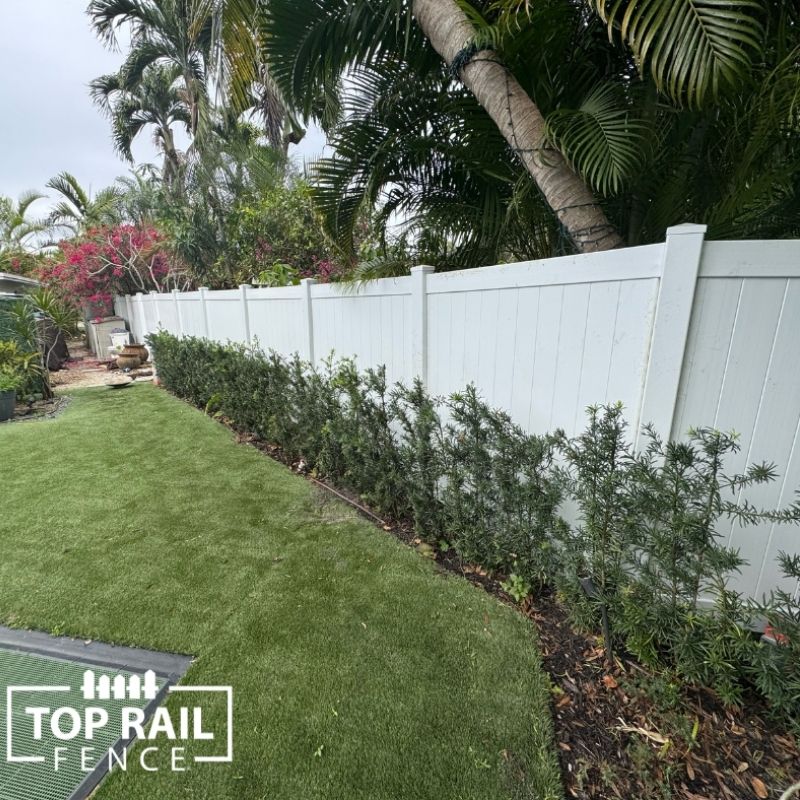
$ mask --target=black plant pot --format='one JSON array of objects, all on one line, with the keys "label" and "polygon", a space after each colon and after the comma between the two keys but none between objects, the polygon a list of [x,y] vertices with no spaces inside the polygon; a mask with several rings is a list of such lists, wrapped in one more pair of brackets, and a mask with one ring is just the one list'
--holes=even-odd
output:
[{"label": "black plant pot", "polygon": [[0,422],[6,421],[12,419],[15,411],[16,397],[16,393],[13,389],[9,391],[0,391]]}]

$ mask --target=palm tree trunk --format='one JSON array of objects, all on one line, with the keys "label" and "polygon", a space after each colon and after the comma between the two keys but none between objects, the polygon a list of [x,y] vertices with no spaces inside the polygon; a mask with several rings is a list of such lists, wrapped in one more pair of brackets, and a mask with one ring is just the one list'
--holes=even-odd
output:
[{"label": "palm tree trunk", "polygon": [[[533,178],[548,204],[581,253],[612,249],[622,244],[622,239],[597,202],[586,184],[571,168],[560,153],[547,142],[544,119],[540,110],[492,50],[480,50],[459,69],[460,77],[492,119]],[[413,0],[413,11],[418,23],[436,51],[451,67],[474,39],[475,30],[467,17],[454,0]]]},{"label": "palm tree trunk", "polygon": [[174,137],[171,129],[168,123],[163,123],[159,129],[159,134],[162,142],[164,153],[164,161],[162,169],[162,178],[167,185],[171,186],[173,181],[178,173],[180,162],[174,142]]}]

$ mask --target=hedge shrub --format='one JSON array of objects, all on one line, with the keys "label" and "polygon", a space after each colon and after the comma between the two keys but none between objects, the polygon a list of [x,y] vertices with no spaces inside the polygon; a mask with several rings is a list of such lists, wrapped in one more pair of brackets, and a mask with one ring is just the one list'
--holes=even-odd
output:
[{"label": "hedge shrub", "polygon": [[[232,425],[279,445],[290,459],[302,461],[311,473],[351,492],[385,516],[412,521],[420,539],[455,549],[463,559],[505,576],[516,597],[550,584],[564,596],[575,621],[603,633],[609,655],[616,642],[644,662],[715,690],[726,703],[739,703],[747,690],[757,690],[778,714],[800,724],[800,604],[786,592],[776,592],[759,604],[746,603],[727,587],[727,580],[743,563],[738,553],[723,545],[719,527],[725,519],[744,526],[763,520],[792,524],[800,521],[800,504],[783,509],[759,509],[738,499],[746,487],[775,480],[774,465],[753,465],[741,474],[726,476],[724,461],[739,449],[735,436],[708,429],[693,430],[685,442],[663,441],[651,428],[644,429],[644,447],[633,450],[620,405],[589,408],[587,430],[572,439],[559,431],[545,437],[526,433],[504,413],[487,407],[472,386],[441,401],[430,397],[420,383],[388,387],[384,369],[360,371],[347,358],[315,369],[296,357],[287,359],[272,352],[159,333],[148,338],[163,386],[202,409],[222,414]],[[766,645],[750,632],[758,617],[771,624],[778,646]],[[569,526],[558,513],[567,498],[578,507],[580,522]],[[780,556],[786,575],[800,580],[800,557]],[[713,601],[708,612],[697,610],[700,597]]]}]

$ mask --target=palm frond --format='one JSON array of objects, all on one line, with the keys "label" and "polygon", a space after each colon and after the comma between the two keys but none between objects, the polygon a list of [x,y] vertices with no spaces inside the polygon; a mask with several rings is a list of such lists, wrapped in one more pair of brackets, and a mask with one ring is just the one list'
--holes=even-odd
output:
[{"label": "palm frond", "polygon": [[80,185],[76,178],[67,171],[63,171],[56,176],[52,178],[45,184],[47,188],[52,189],[60,194],[79,214],[85,211],[89,204],[89,199],[87,193]]},{"label": "palm frond", "polygon": [[608,26],[609,37],[617,31],[633,52],[639,66],[649,71],[658,87],[677,102],[686,102],[692,106],[699,106],[709,99],[717,97],[723,88],[729,88],[746,75],[754,59],[759,57],[764,48],[764,32],[762,21],[766,9],[763,0],[591,0],[593,6]]},{"label": "palm frond", "polygon": [[629,179],[636,175],[648,158],[652,140],[652,131],[643,120],[637,119],[626,102],[621,87],[607,82],[595,87],[575,110],[564,108],[551,112],[546,119],[549,137],[580,175],[584,177],[593,189],[606,196],[619,193]]}]

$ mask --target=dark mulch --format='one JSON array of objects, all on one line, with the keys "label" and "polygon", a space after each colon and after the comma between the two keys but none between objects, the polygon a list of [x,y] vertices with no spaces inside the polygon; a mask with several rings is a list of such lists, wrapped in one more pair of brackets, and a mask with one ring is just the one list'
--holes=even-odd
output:
[{"label": "dark mulch", "polygon": [[751,699],[740,709],[725,708],[714,694],[706,690],[673,685],[628,659],[607,671],[599,639],[575,631],[569,623],[565,609],[552,597],[542,597],[531,603],[527,611],[538,627],[544,662],[556,688],[554,720],[567,794],[577,798],[685,798],[689,800],[726,800],[736,798],[776,798],[800,776],[800,752],[793,736],[765,716],[763,707]]},{"label": "dark mulch", "polygon": [[[752,698],[739,709],[726,708],[711,691],[672,683],[629,658],[617,659],[613,666],[607,666],[599,637],[576,631],[569,622],[567,611],[550,593],[528,600],[521,609],[537,625],[544,664],[553,684],[553,715],[566,796],[591,800],[670,800],[760,800],[777,799],[793,783],[800,780],[800,750],[794,735],[768,718],[762,705]],[[238,434],[239,441],[254,446],[354,506],[383,529],[437,561],[439,567],[458,574],[510,604],[516,605],[499,584],[501,577],[461,561],[453,549],[445,552],[422,545],[407,522],[384,520],[347,492],[330,487],[309,475],[305,464],[287,459],[281,449],[248,434]]]}]

